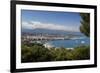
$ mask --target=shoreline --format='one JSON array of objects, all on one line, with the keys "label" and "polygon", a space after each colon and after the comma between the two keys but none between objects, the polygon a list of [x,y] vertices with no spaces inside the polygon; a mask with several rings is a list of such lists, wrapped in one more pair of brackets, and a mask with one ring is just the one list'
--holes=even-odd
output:
[{"label": "shoreline", "polygon": [[[43,44],[44,47],[50,49],[51,48],[60,49],[62,47],[55,47],[51,44],[50,43],[47,43]],[[71,48],[67,47],[69,48],[63,47],[66,49],[73,49],[75,48]]]}]

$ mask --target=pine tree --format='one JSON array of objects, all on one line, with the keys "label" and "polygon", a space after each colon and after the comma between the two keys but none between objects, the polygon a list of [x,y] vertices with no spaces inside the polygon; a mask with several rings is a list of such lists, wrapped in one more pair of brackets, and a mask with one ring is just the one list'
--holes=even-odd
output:
[{"label": "pine tree", "polygon": [[80,13],[81,19],[80,23],[81,21],[80,31],[87,36],[90,37],[90,14],[88,13]]}]

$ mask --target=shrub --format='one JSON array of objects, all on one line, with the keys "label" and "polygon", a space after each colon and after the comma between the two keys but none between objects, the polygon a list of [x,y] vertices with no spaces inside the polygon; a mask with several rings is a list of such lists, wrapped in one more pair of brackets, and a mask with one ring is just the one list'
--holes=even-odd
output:
[{"label": "shrub", "polygon": [[49,49],[44,47],[42,44],[34,43],[32,44],[27,44],[29,45],[25,44],[22,44],[21,49],[21,62],[25,63],[26,62],[43,62],[47,61],[45,62],[50,61],[57,61],[72,60],[81,60],[90,59],[90,47],[88,46],[80,46],[76,47],[73,49],[72,50],[61,47],[62,48],[54,48],[54,47]]}]

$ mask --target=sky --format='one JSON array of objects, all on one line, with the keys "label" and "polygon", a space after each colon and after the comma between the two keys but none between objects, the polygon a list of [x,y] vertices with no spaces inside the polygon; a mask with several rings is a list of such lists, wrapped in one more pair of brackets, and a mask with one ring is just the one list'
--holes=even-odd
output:
[{"label": "sky", "polygon": [[56,11],[58,12],[54,11],[44,11],[30,10],[21,10],[21,14],[22,24],[22,29],[35,29],[39,28],[43,29],[58,30],[68,31],[79,32],[79,28],[81,24],[80,23],[81,18],[79,14],[80,13],[70,12],[60,12]]}]

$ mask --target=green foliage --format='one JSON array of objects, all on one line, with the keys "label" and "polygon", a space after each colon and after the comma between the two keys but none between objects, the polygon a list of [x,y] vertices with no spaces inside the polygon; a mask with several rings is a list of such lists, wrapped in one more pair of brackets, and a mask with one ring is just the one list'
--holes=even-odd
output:
[{"label": "green foliage", "polygon": [[85,34],[85,35],[89,37],[90,35],[90,14],[88,13],[80,13],[81,18],[82,18],[81,22],[80,31]]},{"label": "green foliage", "polygon": [[67,60],[67,57],[65,57],[67,54],[67,50],[63,48],[59,48],[61,49],[56,49],[55,52],[55,59],[56,61]]},{"label": "green foliage", "polygon": [[73,52],[73,59],[81,60],[85,59],[89,59],[90,57],[90,47],[88,46],[79,46],[78,48],[77,46]]},{"label": "green foliage", "polygon": [[57,61],[72,60],[83,60],[91,58],[90,57],[90,52],[89,48],[90,50],[89,46],[80,46],[75,48],[71,50],[72,49],[67,49],[62,47],[60,48],[49,48],[51,49],[45,48],[42,44],[34,43],[32,44],[28,45],[30,44],[22,44],[21,51],[21,61],[24,62],[42,62],[47,61],[45,62],[50,61]]},{"label": "green foliage", "polygon": [[22,57],[22,62],[33,62],[46,61],[50,61],[52,57],[53,59],[53,57],[49,52],[49,50],[40,44],[36,44],[38,43],[34,44],[31,44],[31,48],[29,45],[22,45],[22,50],[21,54],[22,52],[21,59]]}]

